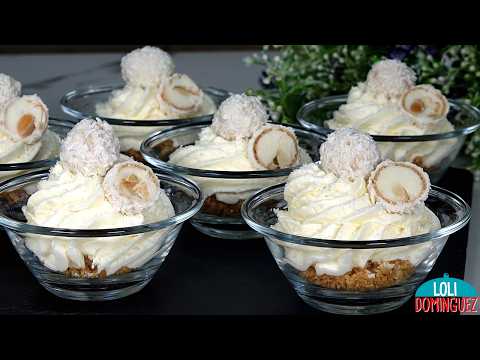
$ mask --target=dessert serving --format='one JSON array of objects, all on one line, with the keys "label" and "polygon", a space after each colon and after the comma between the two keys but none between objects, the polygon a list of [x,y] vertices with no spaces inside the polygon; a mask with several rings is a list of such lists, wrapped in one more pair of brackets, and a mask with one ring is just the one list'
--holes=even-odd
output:
[{"label": "dessert serving", "polygon": [[[440,228],[439,219],[424,204],[430,189],[429,177],[419,166],[406,162],[381,161],[381,155],[374,141],[369,136],[346,127],[331,134],[320,150],[321,164],[313,163],[291,173],[287,181],[284,197],[288,204],[288,210],[277,211],[278,221],[272,228],[286,233],[313,238],[341,240],[380,240],[406,237],[427,233]],[[319,249],[298,246],[286,248],[286,259],[310,281],[321,286],[347,290],[365,290],[391,286],[406,279],[413,274],[416,265],[431,252],[432,243],[426,243],[398,248],[371,250]]]},{"label": "dessert serving", "polygon": [[[175,65],[169,54],[156,47],[148,46],[135,50],[124,56],[121,61],[121,72],[125,85],[111,92],[108,100],[96,104],[96,114],[108,121],[112,119],[120,119],[146,121],[140,126],[122,126],[114,123],[114,129],[120,140],[121,151],[133,156],[140,160],[139,148],[142,141],[148,134],[160,129],[157,123],[152,122],[161,120],[188,119],[213,114],[216,109],[215,101],[198,86],[188,75],[175,72]],[[147,125],[151,122],[152,126]]]},{"label": "dessert serving", "polygon": [[[26,163],[38,160],[48,159],[57,156],[60,143],[60,139],[58,135],[52,131],[48,130],[49,116],[47,107],[37,95],[21,95],[21,83],[6,74],[0,74],[0,164],[13,164]],[[0,171],[0,179],[4,179],[19,173],[19,171]]]},{"label": "dessert serving", "polygon": [[228,239],[239,239],[258,238],[259,234],[249,228],[244,222],[240,214],[242,204],[246,198],[263,187],[283,182],[292,170],[301,165],[318,159],[318,150],[325,137],[312,131],[293,126],[287,127],[268,122],[268,113],[258,97],[236,94],[229,97],[221,103],[212,120],[182,126],[149,135],[141,145],[141,153],[148,163],[163,170],[183,175],[195,181],[200,187],[206,199],[200,212],[192,218],[191,223],[199,231],[210,236]]},{"label": "dessert serving", "polygon": [[400,306],[412,296],[416,288],[433,266],[449,235],[463,227],[471,217],[468,205],[461,199],[448,191],[430,185],[429,175],[420,167],[410,162],[383,160],[379,148],[370,136],[355,129],[343,128],[330,134],[320,149],[320,162],[305,165],[290,174],[285,185],[278,185],[260,191],[247,199],[242,208],[242,216],[251,227],[263,235],[276,261],[303,300],[317,308],[336,313],[371,313],[387,311]]},{"label": "dessert serving", "polygon": [[438,182],[460,151],[467,135],[478,129],[480,125],[479,110],[461,100],[447,99],[440,91],[430,84],[416,84],[416,76],[413,70],[398,60],[382,60],[373,65],[365,81],[353,86],[348,95],[333,96],[315,100],[302,106],[297,115],[298,121],[306,128],[325,134],[341,128],[354,128],[369,134],[374,138],[384,159],[411,162],[423,168],[429,175],[433,183]]},{"label": "dessert serving", "polygon": [[181,118],[197,116],[214,113],[216,107],[213,101],[205,94],[189,76],[185,74],[175,73],[175,65],[169,54],[157,47],[146,46],[141,49],[137,49],[124,56],[121,61],[121,72],[125,85],[122,89],[114,91],[108,102],[97,104],[97,114],[103,117],[136,120],[155,120]]},{"label": "dessert serving", "polygon": [[[182,167],[216,171],[246,172],[255,171],[265,171],[289,168],[311,162],[311,158],[305,150],[299,146],[297,136],[293,130],[284,126],[267,123],[268,117],[266,110],[257,97],[236,94],[230,97],[222,103],[213,118],[211,125],[202,128],[194,144],[185,146],[172,145],[178,148],[169,155],[169,163]],[[227,216],[239,216],[242,202],[255,191],[263,187],[281,182],[282,178],[271,177],[246,179],[226,179],[206,177],[195,177],[194,180],[198,183],[206,197],[203,211],[212,215]]]},{"label": "dessert serving", "polygon": [[[449,107],[448,101],[442,93],[431,85],[425,84],[415,85],[416,78],[415,73],[402,62],[395,60],[383,60],[373,65],[364,83],[359,83],[350,90],[346,104],[342,105],[334,114],[333,119],[326,121],[326,125],[333,130],[345,127],[355,128],[372,135],[387,135],[394,136],[435,134],[453,131],[454,127],[447,118]],[[426,169],[434,167],[442,161],[451,152],[457,141],[455,138],[441,141],[398,143],[392,142],[379,142],[378,146],[383,157],[396,161],[405,161],[412,162]]]},{"label": "dessert serving", "polygon": [[0,184],[0,196],[11,199],[9,204],[0,203],[0,225],[4,228],[19,255],[43,287],[57,296],[73,300],[100,301],[121,298],[139,291],[150,281],[165,259],[178,235],[183,223],[198,212],[202,204],[202,195],[199,188],[192,182],[174,174],[153,172],[151,168],[120,153],[120,143],[109,124],[99,119],[84,119],[75,125],[61,144],[60,158],[52,168],[12,178]]},{"label": "dessert serving", "polygon": [[[52,228],[89,229],[121,228],[139,225],[172,217],[175,213],[171,202],[159,185],[159,180],[150,168],[142,164],[120,156],[118,139],[113,134],[111,126],[100,120],[84,119],[73,128],[62,144],[59,161],[50,171],[48,178],[39,182],[37,191],[30,195],[23,211],[28,224]],[[26,247],[36,255],[46,267],[52,270],[62,272],[69,276],[94,277],[98,276],[102,277],[127,271],[140,266],[151,259],[160,246],[165,234],[156,232],[112,238],[106,240],[94,237],[82,239],[48,238],[41,236],[28,236],[25,240]]]}]

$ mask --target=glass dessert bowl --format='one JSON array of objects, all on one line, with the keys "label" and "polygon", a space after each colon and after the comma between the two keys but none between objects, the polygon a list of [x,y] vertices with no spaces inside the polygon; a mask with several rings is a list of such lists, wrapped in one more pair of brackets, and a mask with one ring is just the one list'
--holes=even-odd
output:
[{"label": "glass dessert bowl", "polygon": [[[442,188],[432,186],[426,205],[440,219],[441,228],[430,233],[402,238],[383,240],[359,240],[347,241],[320,239],[293,235],[270,228],[277,223],[276,211],[288,207],[284,197],[284,183],[260,191],[245,202],[242,208],[242,215],[248,225],[263,236],[280,269],[300,297],[308,304],[317,309],[332,313],[345,314],[370,314],[390,311],[399,307],[409,300],[430,272],[450,235],[459,230],[468,223],[470,216],[470,208],[460,197]],[[315,271],[315,267],[301,262],[310,257],[315,265],[328,267],[330,254],[336,252],[346,257],[360,257],[375,253],[379,254],[389,252],[398,254],[412,246],[423,247],[419,250],[421,259],[413,265],[397,259],[383,263],[369,262],[365,269],[356,268],[342,277],[325,275],[318,276]]]},{"label": "glass dessert bowl", "polygon": [[366,314],[384,312],[397,308],[407,301],[432,268],[450,234],[464,227],[470,219],[470,208],[460,197],[446,190],[431,186],[428,174],[420,167],[412,163],[382,160],[377,144],[370,136],[353,129],[343,128],[330,134],[320,148],[321,162],[304,165],[290,174],[285,184],[277,185],[254,194],[242,207],[242,216],[251,227],[263,235],[277,263],[302,299],[314,307],[328,312],[350,314]]},{"label": "glass dessert bowl", "polygon": [[[4,227],[14,247],[31,272],[43,287],[54,295],[67,299],[87,301],[98,301],[118,299],[140,291],[153,277],[165,259],[176,239],[183,223],[196,213],[202,204],[200,191],[196,185],[187,179],[171,174],[155,173],[175,210],[175,215],[163,220],[150,219],[148,223],[136,226],[105,229],[72,229],[47,227],[28,224],[22,210],[31,194],[35,192],[39,181],[47,179],[50,174],[44,170],[13,178],[0,185],[0,193],[16,199],[15,203],[7,207],[0,207],[0,225]],[[72,250],[77,246],[116,242],[134,240],[142,237],[151,243],[142,255],[151,258],[146,262],[139,257],[136,261],[141,265],[133,268],[121,267],[111,275],[106,275],[105,271],[99,273],[87,263],[89,259],[85,259],[85,268],[68,267],[66,271],[55,271],[46,266],[26,244],[30,242],[43,242],[47,248],[49,244],[71,244]],[[40,245],[34,248],[38,251]]]},{"label": "glass dessert bowl", "polygon": [[[210,236],[231,239],[237,239],[260,238],[259,234],[249,228],[242,219],[240,213],[241,203],[252,193],[267,186],[283,182],[291,171],[297,167],[269,170],[243,171],[232,171],[210,170],[182,166],[169,162],[170,155],[178,148],[194,144],[202,130],[210,126],[212,121],[205,121],[197,124],[180,126],[153,134],[144,141],[141,147],[142,155],[149,164],[162,170],[185,176],[196,182],[207,197],[202,208],[191,220],[192,225],[201,232]],[[298,139],[299,145],[309,156],[314,161],[318,161],[318,149],[324,138],[316,133],[297,127],[291,127]],[[222,189],[219,198],[215,192],[215,188]]]},{"label": "glass dessert bowl", "polygon": [[174,73],[175,66],[170,56],[160,49],[148,46],[133,51],[122,58],[121,65],[123,84],[91,86],[87,88],[69,91],[60,100],[63,111],[76,119],[82,119],[88,117],[98,117],[110,123],[120,139],[121,151],[135,157],[140,161],[139,147],[144,138],[152,132],[178,125],[209,119],[212,115],[222,100],[228,96],[228,92],[210,87],[199,87],[185,74]]},{"label": "glass dessert bowl", "polygon": [[[391,160],[412,162],[422,167],[430,176],[433,183],[437,183],[455,159],[463,145],[466,136],[480,128],[480,113],[478,109],[460,100],[445,99],[441,92],[430,85],[415,85],[415,74],[399,61],[380,61],[374,65],[365,82],[352,87],[348,95],[332,96],[310,102],[304,105],[297,114],[297,119],[303,127],[327,135],[336,129],[344,127],[354,128],[370,134],[378,144],[383,157]],[[396,87],[388,84],[401,84]]]}]

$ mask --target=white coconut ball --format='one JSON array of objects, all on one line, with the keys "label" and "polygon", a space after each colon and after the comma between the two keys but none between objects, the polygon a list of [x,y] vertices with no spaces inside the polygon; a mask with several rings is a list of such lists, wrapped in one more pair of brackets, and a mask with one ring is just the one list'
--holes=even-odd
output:
[{"label": "white coconut ball", "polygon": [[386,96],[389,98],[398,98],[406,91],[415,85],[416,77],[414,71],[401,61],[395,60],[383,60],[374,64],[368,74],[366,84],[367,90],[377,94],[381,94]]},{"label": "white coconut ball", "polygon": [[258,97],[241,94],[235,94],[226,99],[219,107],[214,116],[212,122],[212,130],[218,135],[228,140],[247,138],[251,137],[255,131],[266,123],[268,119],[268,113]]},{"label": "white coconut ball", "polygon": [[174,73],[175,67],[172,59],[168,53],[158,48],[149,46],[146,46],[142,48],[134,50],[122,58],[121,63],[121,69],[122,77],[127,84],[136,86],[151,87],[160,85],[163,79],[164,79]]},{"label": "white coconut ball", "polygon": [[3,104],[12,99],[21,95],[21,83],[10,76],[0,72],[0,104]]},{"label": "white coconut ball", "polygon": [[375,142],[372,137],[355,129],[347,128],[342,128],[328,135],[327,140],[320,146],[320,158],[322,167],[326,172],[330,172],[341,178],[352,180],[359,177],[367,178],[381,160],[381,154]]},{"label": "white coconut ball", "polygon": [[119,139],[114,135],[112,127],[106,122],[99,119],[84,119],[76,124],[63,141],[60,150],[60,159],[64,166],[74,173],[80,173],[86,176],[93,176],[95,175],[104,176],[109,169],[119,160],[120,154],[120,146]]}]

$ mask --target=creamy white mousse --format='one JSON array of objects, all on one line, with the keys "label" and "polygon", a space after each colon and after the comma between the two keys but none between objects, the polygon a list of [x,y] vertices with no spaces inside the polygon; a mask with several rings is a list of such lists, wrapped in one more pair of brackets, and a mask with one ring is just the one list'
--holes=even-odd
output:
[{"label": "creamy white mousse", "polygon": [[[257,130],[266,127],[267,114],[263,106],[257,98],[243,95],[233,95],[222,103],[215,115],[211,126],[203,128],[194,144],[180,147],[170,155],[169,162],[173,164],[185,167],[205,170],[228,171],[257,171],[265,169],[258,166],[249,155],[249,147],[253,136]],[[276,178],[232,179],[193,177],[207,197],[215,194],[217,200],[229,204],[235,204],[240,200],[244,200],[253,192],[261,188],[283,182],[286,177]],[[307,152],[298,146],[298,155],[295,162],[292,166],[309,163],[312,161]]]},{"label": "creamy white mousse", "polygon": [[[29,224],[55,228],[88,229],[123,228],[161,220],[174,216],[175,212],[171,203],[165,193],[161,191],[159,198],[155,205],[140,213],[132,215],[125,215],[116,210],[106,199],[102,185],[103,177],[99,176],[85,176],[79,173],[75,174],[64,168],[60,162],[51,171],[49,178],[39,183],[37,192],[31,195],[25,208],[24,213]],[[149,261],[159,248],[166,235],[167,230],[160,230],[142,234],[112,237],[70,238],[62,237],[30,236],[26,237],[26,246],[37,255],[45,266],[54,271],[66,271],[69,267],[78,268],[85,268],[84,256],[91,258],[93,265],[97,267],[98,272],[105,270],[107,275],[111,275],[123,267],[136,268]]]},{"label": "creamy white mousse", "polygon": [[[376,64],[370,72],[366,82],[360,83],[353,87],[348,94],[347,102],[334,112],[333,118],[325,122],[330,129],[355,128],[371,135],[386,135],[390,136],[435,134],[453,131],[454,127],[448,120],[446,115],[433,119],[428,119],[412,115],[402,109],[402,94],[413,87],[415,79],[411,70],[406,70],[406,65],[396,61],[388,60]],[[449,154],[457,142],[456,138],[438,141],[408,142],[379,142],[378,146],[383,157],[396,161],[403,161],[414,162],[425,168],[429,168],[435,166]]]},{"label": "creamy white mousse", "polygon": [[[313,238],[339,240],[377,240],[407,237],[427,233],[440,228],[440,222],[433,212],[423,204],[408,214],[400,214],[388,213],[381,205],[372,203],[367,190],[367,184],[364,178],[358,177],[352,180],[344,179],[323,170],[318,163],[306,165],[290,174],[285,187],[284,197],[288,204],[288,210],[277,210],[278,222],[271,227],[284,233]],[[364,267],[368,260],[381,262],[398,259],[409,260],[414,267],[432,251],[433,244],[429,242],[401,247],[378,249],[350,249],[320,248],[281,242],[285,249],[285,259],[299,271],[306,271],[310,266],[314,266],[317,274],[342,275],[357,267]]]},{"label": "creamy white mousse", "polygon": [[[173,164],[185,167],[206,170],[229,171],[257,171],[258,169],[251,162],[248,157],[247,151],[248,139],[227,140],[215,134],[211,127],[206,127],[201,130],[198,140],[192,145],[181,147],[170,155],[169,162]],[[253,192],[258,189],[278,183],[285,180],[284,176],[282,178],[230,179],[194,177],[194,179],[200,186],[205,196],[216,195],[217,200],[227,203],[233,204],[245,199]],[[311,162],[311,159],[304,149],[300,149],[300,164]]]},{"label": "creamy white mousse", "polygon": [[[174,208],[165,192],[159,188],[158,179],[151,185],[157,188],[154,199],[145,199],[145,206],[136,206],[134,210],[127,212],[118,207],[118,197],[125,205],[131,199],[138,202],[143,195],[144,174],[153,174],[146,166],[120,156],[118,141],[113,135],[113,130],[106,122],[84,119],[71,130],[62,146],[60,160],[50,171],[48,178],[39,182],[37,191],[32,194],[23,210],[29,224],[47,227],[77,229],[109,229],[129,227],[160,221],[175,215]],[[84,258],[88,257],[98,272],[105,271],[106,275],[110,275],[125,267],[132,269],[139,267],[151,259],[162,245],[168,234],[168,228],[141,234],[124,236],[77,238],[31,235],[25,238],[26,245],[40,260],[45,266],[54,271],[64,272],[69,268],[82,268],[86,266]],[[95,147],[103,148],[110,155],[106,157],[96,157]],[[114,201],[106,194],[112,192],[111,186],[118,186]],[[85,151],[80,155],[74,155],[75,145]],[[130,171],[129,166],[135,167],[134,171]],[[122,173],[118,171],[119,167],[123,167]],[[105,177],[109,178],[107,187]]]}]

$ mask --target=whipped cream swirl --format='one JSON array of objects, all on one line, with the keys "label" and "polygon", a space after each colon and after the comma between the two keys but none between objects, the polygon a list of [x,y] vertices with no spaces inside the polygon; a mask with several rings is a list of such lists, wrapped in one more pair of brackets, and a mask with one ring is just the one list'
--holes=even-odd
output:
[{"label": "whipped cream swirl", "polygon": [[[58,162],[51,170],[49,178],[39,182],[37,191],[30,196],[27,204],[23,210],[29,224],[57,228],[90,229],[120,228],[140,225],[152,220],[157,221],[173,216],[175,212],[171,203],[165,193],[161,191],[160,200],[152,207],[139,214],[125,215],[115,210],[106,199],[102,185],[103,176],[85,176],[80,173],[74,174]],[[69,267],[80,268],[85,267],[84,259],[85,255],[91,258],[93,265],[97,267],[98,272],[105,270],[108,276],[123,267],[135,268],[142,265],[153,257],[167,234],[167,229],[141,234],[124,236],[97,238],[80,238],[50,237],[38,235],[31,235],[26,238],[26,246],[38,256],[44,265],[55,271],[66,271]]]},{"label": "whipped cream swirl", "polygon": [[[305,166],[291,173],[285,186],[284,197],[288,204],[288,210],[277,210],[278,222],[271,227],[282,232],[305,237],[338,240],[374,240],[400,238],[427,233],[440,228],[440,222],[433,212],[423,205],[410,214],[397,214],[387,213],[380,205],[372,203],[368,194],[366,181],[361,177],[351,180],[342,179],[331,173],[326,173],[317,163]],[[356,267],[364,267],[368,260],[377,261],[386,261],[398,259],[409,260],[414,267],[432,251],[434,245],[430,242],[393,248],[373,249],[329,249],[281,242],[285,249],[285,257],[290,264],[301,272],[314,265],[317,275],[342,275]]]},{"label": "whipped cream swirl", "polygon": [[[97,104],[96,111],[100,116],[112,118],[136,120],[160,120],[176,118],[180,119],[184,118],[201,116],[211,114],[215,112],[216,108],[215,102],[207,95],[203,95],[203,100],[198,110],[191,113],[179,114],[173,114],[167,108],[160,106],[157,97],[158,88],[154,87],[147,88],[139,86],[128,85],[121,89],[114,91],[110,100],[104,103]],[[142,141],[150,134],[156,131],[163,130],[170,128],[169,126],[127,126],[113,125],[115,133],[119,138],[122,152],[130,149],[139,150]]]},{"label": "whipped cream swirl", "polygon": [[[201,130],[198,140],[192,145],[181,147],[171,154],[169,161],[170,163],[185,167],[208,170],[227,171],[255,171],[259,169],[254,167],[248,158],[247,149],[248,139],[241,138],[234,140],[227,140],[216,134],[211,127],[206,127]],[[192,177],[199,185],[206,196],[216,194],[217,200],[232,204],[245,199],[253,192],[261,188],[273,185],[278,183],[284,181],[286,177],[277,178],[237,179],[208,178]],[[304,164],[312,161],[304,149],[300,149],[300,163]]]}]

